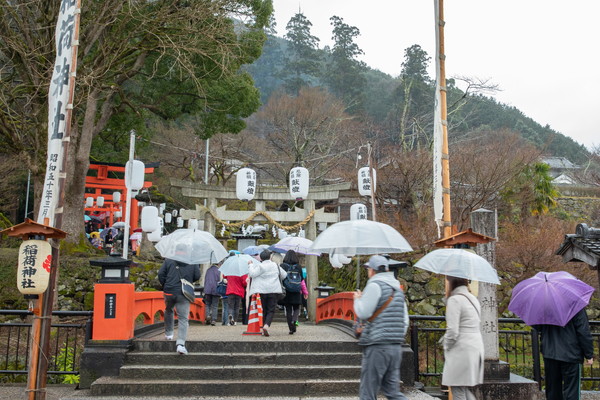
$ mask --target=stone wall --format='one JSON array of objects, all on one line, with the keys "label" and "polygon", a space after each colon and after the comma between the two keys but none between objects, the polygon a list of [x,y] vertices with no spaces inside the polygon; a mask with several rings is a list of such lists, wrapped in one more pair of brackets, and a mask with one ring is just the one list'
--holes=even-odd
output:
[{"label": "stone wall", "polygon": [[590,226],[600,226],[600,198],[596,197],[561,197],[557,199],[559,206],[558,211],[565,216],[581,222],[585,222]]}]

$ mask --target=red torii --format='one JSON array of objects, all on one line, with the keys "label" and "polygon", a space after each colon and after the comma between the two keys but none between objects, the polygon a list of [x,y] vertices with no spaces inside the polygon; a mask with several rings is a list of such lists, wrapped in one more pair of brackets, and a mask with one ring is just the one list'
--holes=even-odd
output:
[{"label": "red torii", "polygon": [[[95,214],[104,220],[108,217],[110,226],[112,226],[116,220],[122,220],[125,214],[123,211],[120,218],[115,219],[114,212],[123,210],[121,206],[128,195],[124,179],[125,169],[125,165],[112,163],[95,162],[90,164],[88,172],[85,182],[85,197],[93,197],[95,201],[94,206],[84,208],[87,214],[97,213]],[[130,225],[132,230],[138,227],[139,219],[138,202],[134,197],[131,202],[131,214]],[[145,175],[152,174],[159,163],[151,163],[145,165]],[[113,193],[116,191],[121,192],[121,202],[117,203],[113,202]],[[100,196],[104,197],[104,203],[103,207],[96,206],[96,199]],[[148,188],[153,185],[151,181],[145,181],[142,188]],[[97,175],[95,176],[89,174],[95,170]]]}]

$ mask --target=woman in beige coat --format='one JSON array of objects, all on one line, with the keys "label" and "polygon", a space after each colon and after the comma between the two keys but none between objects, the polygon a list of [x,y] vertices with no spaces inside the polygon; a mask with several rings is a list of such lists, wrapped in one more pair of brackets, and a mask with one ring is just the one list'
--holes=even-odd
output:
[{"label": "woman in beige coat", "polygon": [[468,283],[467,279],[446,276],[446,333],[442,339],[443,343],[445,360],[442,378],[442,384],[451,388],[453,400],[477,400],[469,388],[483,383],[484,355],[484,347],[480,327],[480,305],[476,297],[469,292],[467,287]]}]

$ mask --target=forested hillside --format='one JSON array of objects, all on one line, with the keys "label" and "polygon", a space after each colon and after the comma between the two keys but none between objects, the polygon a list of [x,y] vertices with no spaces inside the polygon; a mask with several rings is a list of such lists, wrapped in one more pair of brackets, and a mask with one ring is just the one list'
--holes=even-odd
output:
[{"label": "forested hillside", "polygon": [[[405,50],[405,59],[401,76],[394,77],[357,62],[356,81],[349,81],[350,85],[362,87],[362,107],[354,107],[354,113],[362,112],[375,123],[382,126],[390,140],[397,143],[402,137],[414,139],[415,132],[423,139],[431,135],[431,127],[435,81],[435,77],[427,76],[426,69],[432,57],[415,45]],[[516,108],[497,102],[493,97],[494,87],[485,82],[480,82],[474,77],[461,77],[460,87],[468,87],[467,91],[457,88],[458,80],[448,76],[448,104],[450,141],[457,141],[467,135],[484,130],[493,131],[507,129],[518,133],[547,155],[565,157],[576,163],[583,163],[587,158],[587,149],[568,137],[546,126],[542,126]],[[331,70],[331,54],[328,49],[322,50],[313,49],[312,58],[317,67],[311,70],[313,74],[301,73],[292,74],[290,64],[295,55],[293,42],[269,34],[260,59],[245,68],[254,78],[256,87],[260,90],[264,104],[276,90],[289,90],[291,78],[311,86],[321,86],[334,93],[327,76],[335,73]],[[405,108],[407,98],[410,104],[409,109]]]}]

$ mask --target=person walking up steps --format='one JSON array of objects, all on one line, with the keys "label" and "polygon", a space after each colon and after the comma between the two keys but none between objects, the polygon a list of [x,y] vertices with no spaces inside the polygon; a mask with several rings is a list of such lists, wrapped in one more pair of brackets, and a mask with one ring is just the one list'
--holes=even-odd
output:
[{"label": "person walking up steps", "polygon": [[308,299],[308,293],[303,279],[302,278],[302,268],[299,264],[299,258],[294,250],[288,250],[281,265],[282,269],[287,272],[287,276],[283,282],[286,289],[286,295],[282,302],[284,306],[287,321],[289,329],[289,334],[294,334],[297,329],[300,310],[302,303],[302,298]]},{"label": "person walking up steps", "polygon": [[206,320],[206,324],[209,325],[215,326],[218,316],[218,307],[220,296],[217,292],[217,284],[221,277],[221,275],[217,266],[213,264],[206,272],[204,282],[204,302],[206,307],[205,312]]},{"label": "person walking up steps", "polygon": [[[187,336],[187,332],[189,323],[188,319],[190,308],[190,303],[183,295],[181,285],[181,278],[185,279],[192,283],[200,279],[200,269],[198,264],[188,264],[170,259],[166,258],[159,270],[158,275],[159,281],[163,287],[165,306],[164,316],[165,332],[165,338],[172,341],[174,333],[174,308],[177,312],[178,322],[177,352],[180,354],[188,354],[185,344]],[[179,251],[186,253],[185,245]]]},{"label": "person walking up steps", "polygon": [[274,262],[270,260],[271,252],[265,249],[260,255],[261,263],[256,265],[250,261],[249,264],[249,277],[252,278],[249,295],[259,293],[261,298],[264,316],[262,331],[263,336],[269,336],[269,331],[274,315],[277,303],[278,294],[282,294],[281,282],[288,274]]}]

